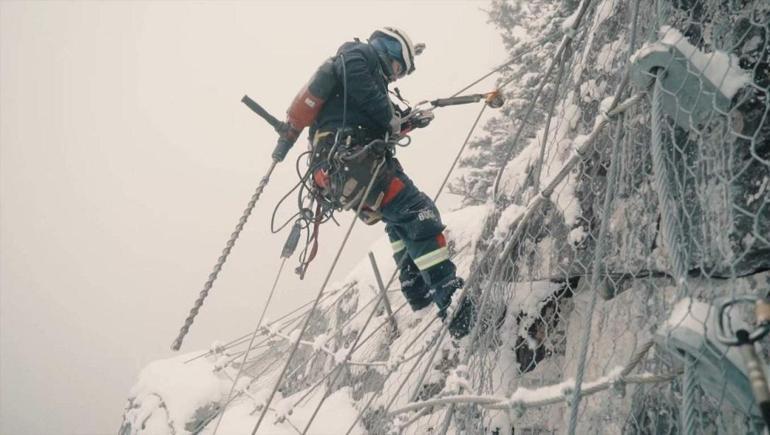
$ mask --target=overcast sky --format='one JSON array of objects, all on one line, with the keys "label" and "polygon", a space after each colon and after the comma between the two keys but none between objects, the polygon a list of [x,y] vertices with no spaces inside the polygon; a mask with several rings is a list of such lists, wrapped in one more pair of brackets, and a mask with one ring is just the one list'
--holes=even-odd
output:
[{"label": "overcast sky", "polygon": [[[271,129],[238,101],[246,92],[280,118],[294,95],[322,60],[333,54],[341,43],[356,36],[366,38],[376,26],[396,25],[427,45],[414,74],[398,84],[404,96],[413,101],[448,96],[506,60],[496,29],[487,23],[484,1],[286,2],[22,2],[0,1],[0,434],[115,434],[129,390],[141,368],[154,359],[172,356],[169,347],[268,164],[276,138]],[[271,235],[267,226],[275,203],[296,181],[293,162],[305,142],[301,139],[285,163],[279,166],[186,340],[183,351],[207,348],[213,340],[226,340],[252,329],[278,268],[280,248],[287,234]],[[412,146],[399,154],[407,172],[430,197],[435,193],[480,106],[439,109],[430,128],[416,132]],[[280,284],[278,298],[267,317],[276,317],[315,296],[352,215],[340,215],[343,228],[322,227],[320,256],[303,282],[287,270]],[[367,246],[383,234],[383,227],[358,225],[332,281],[342,279],[353,264],[366,256]],[[473,89],[474,93],[492,90],[492,81]],[[453,202],[447,198],[439,203],[445,211]]]}]

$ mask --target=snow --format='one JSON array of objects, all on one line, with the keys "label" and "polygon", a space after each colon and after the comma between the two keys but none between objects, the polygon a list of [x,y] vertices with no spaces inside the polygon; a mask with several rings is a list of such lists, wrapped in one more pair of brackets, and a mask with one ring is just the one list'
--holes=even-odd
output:
[{"label": "snow", "polygon": [[[546,386],[535,389],[530,389],[522,387],[517,388],[507,401],[513,406],[520,406],[525,403],[530,404],[537,402],[550,401],[562,398],[569,401],[575,390],[575,378],[569,378],[560,383]],[[599,385],[608,384],[616,384],[623,369],[620,365],[608,370],[607,374],[591,382],[584,382],[581,387],[582,391]]]},{"label": "snow", "polygon": [[754,35],[745,42],[743,47],[743,51],[746,52],[751,52],[755,51],[761,46],[762,42],[762,38],[758,35]]},{"label": "snow", "polygon": [[220,355],[216,360],[214,364],[214,371],[219,371],[229,366],[231,358],[229,356],[225,355]]},{"label": "snow", "polygon": [[747,199],[747,204],[752,205],[756,200],[763,199],[767,197],[766,191],[770,185],[770,177],[764,176],[761,183],[755,193],[750,195]]},{"label": "snow", "polygon": [[625,38],[620,38],[602,46],[596,60],[598,69],[603,72],[610,73],[614,71],[613,65],[613,61],[618,55],[628,44]]},{"label": "snow", "polygon": [[521,41],[524,42],[530,41],[531,39],[528,32],[525,27],[520,26],[516,25],[512,27],[511,32],[512,35],[517,38]]},{"label": "snow", "polygon": [[[131,390],[130,396],[141,402],[141,412],[154,412],[161,404],[166,411],[170,422],[177,434],[187,433],[184,427],[185,423],[192,420],[197,410],[213,403],[224,400],[230,389],[230,379],[215,372],[211,362],[204,357],[188,363],[186,361],[198,355],[191,353],[173,358],[152,362],[140,372],[138,381]],[[133,421],[140,421],[137,416],[133,416]],[[163,425],[166,430],[168,425]],[[166,432],[155,432],[161,434]]]},{"label": "snow", "polygon": [[[716,336],[717,326],[717,310],[710,305],[690,298],[683,298],[675,304],[668,319],[661,326],[658,332],[663,337],[674,337],[685,342],[692,349],[700,349],[706,339],[715,347],[723,347]],[[737,367],[743,367],[743,361],[735,346],[721,350],[723,354]],[[731,325],[733,330],[742,329],[752,329],[739,318],[731,317],[729,321],[724,323]]]},{"label": "snow", "polygon": [[294,343],[300,339],[300,335],[301,333],[300,329],[295,329],[290,333],[286,339],[290,342]]},{"label": "snow", "polygon": [[[550,182],[570,156],[566,151],[572,146],[571,140],[567,140],[569,133],[577,127],[581,114],[580,108],[576,104],[569,102],[573,100],[574,92],[570,91],[566,99],[557,105],[546,142],[545,157],[541,174],[541,188]],[[545,133],[544,128],[537,132],[536,137],[530,140],[526,147],[505,166],[501,187],[508,191],[512,191],[523,186],[532,165],[537,164]],[[566,197],[563,206],[569,202]]]},{"label": "snow", "polygon": [[535,282],[514,283],[508,288],[512,298],[509,303],[509,309],[527,316],[533,317],[538,315],[544,301],[561,287],[560,284],[547,281],[537,281]]},{"label": "snow", "polygon": [[224,350],[224,344],[220,341],[213,341],[209,347],[209,353],[214,354],[222,353]]},{"label": "snow", "polygon": [[[612,13],[616,6],[618,0],[603,0],[596,8],[596,12],[590,27],[586,32],[586,38],[580,58],[574,65],[573,83],[578,86],[584,81],[583,74],[587,66],[589,66],[589,58],[595,52],[594,41],[599,32],[600,27],[605,21],[611,17]],[[581,8],[577,7],[576,12]],[[589,16],[587,12],[586,17]]]},{"label": "snow", "polygon": [[[554,118],[547,139],[540,177],[540,185],[541,189],[549,184],[571,157],[576,146],[573,142],[580,139],[579,135],[574,139],[569,139],[569,134],[577,127],[581,114],[581,110],[576,104],[572,103],[574,92],[570,91],[564,101],[560,102],[555,109]],[[505,166],[501,183],[501,189],[508,192],[513,192],[523,187],[529,173],[534,170],[533,165],[537,165],[545,132],[543,127],[519,154]],[[579,215],[578,203],[574,196],[574,183],[570,181],[571,175],[561,185],[552,197],[553,202],[562,213],[568,226],[574,225]],[[516,213],[513,209],[509,213]]]},{"label": "snow", "polygon": [[[297,435],[297,427],[300,432],[305,428],[323,395],[319,393],[311,396],[302,406],[292,407],[304,394],[301,392],[273,403],[274,410],[269,411],[260,427],[259,432],[272,435]],[[357,416],[358,412],[353,405],[350,388],[343,388],[331,394],[324,402],[324,408],[334,410],[333,412],[322,412],[317,415],[307,433],[315,435],[334,434],[344,434]],[[251,433],[257,421],[259,414],[251,415],[252,407],[246,400],[231,405],[222,420],[217,434],[246,434]],[[358,423],[351,433],[356,435],[365,433],[364,428]],[[211,435],[213,431],[213,425],[209,425],[200,435]]]},{"label": "snow", "polygon": [[[202,358],[186,364],[192,353],[168,360],[157,361],[149,365],[141,372],[139,380],[130,393],[135,399],[135,410],[126,410],[126,417],[134,422],[134,429],[144,428],[134,433],[151,435],[190,434],[185,424],[194,420],[195,411],[213,403],[223,401],[229,392],[230,378],[214,375],[211,364]],[[294,427],[304,428],[323,394],[318,393],[298,407],[296,403],[305,393],[301,392],[285,398],[278,392],[264,421],[259,433],[282,434],[296,434]],[[258,391],[241,396],[231,403],[223,417],[218,434],[250,433],[256,423],[259,413],[270,393],[271,388],[263,388]],[[357,411],[354,407],[349,388],[343,388],[330,395],[324,405],[335,412],[318,414],[309,434],[344,433],[357,416]],[[248,380],[242,377],[236,391],[247,391]],[[211,434],[215,425],[209,425],[200,433]],[[363,434],[363,429],[358,425],[352,433]]]},{"label": "snow", "polygon": [[471,386],[468,380],[468,367],[464,365],[459,365],[453,370],[449,374],[446,379],[446,383],[443,392],[447,394],[457,394],[463,391],[467,391],[472,390]]},{"label": "snow", "polygon": [[565,18],[560,27],[562,31],[567,32],[569,31],[569,29],[574,27],[579,12],[582,8],[582,3],[590,0],[582,0],[580,5],[576,7],[571,15]]},{"label": "snow", "polygon": [[491,204],[482,204],[482,205],[467,207],[454,211],[450,213],[442,214],[442,220],[447,226],[445,232],[448,242],[453,244],[455,253],[453,260],[457,267],[457,274],[460,276],[466,276],[470,271],[477,244],[480,239],[485,227],[489,215],[493,208]]},{"label": "snow", "polygon": [[287,418],[293,414],[293,410],[294,406],[292,398],[285,398],[278,401],[274,401],[273,405],[274,409],[275,419],[276,422],[283,422]]},{"label": "snow", "polygon": [[346,362],[349,349],[343,347],[338,350],[338,351],[334,353],[334,360],[336,364],[340,365],[345,363]]},{"label": "snow", "polygon": [[582,148],[588,140],[590,136],[589,135],[579,134],[580,135],[576,135],[572,141],[573,148],[574,150],[578,150]]},{"label": "snow", "polygon": [[502,240],[508,235],[511,230],[511,226],[526,210],[526,208],[516,204],[510,204],[500,215],[494,235],[495,239]]},{"label": "snow", "polygon": [[631,62],[652,52],[659,51],[669,51],[670,47],[675,47],[687,58],[691,65],[695,68],[712,84],[719,89],[723,95],[730,99],[743,87],[752,83],[751,77],[748,72],[741,69],[738,65],[738,59],[734,56],[722,51],[716,50],[710,53],[703,52],[688,42],[684,35],[676,29],[668,26],[661,26],[659,33],[660,40],[652,43],[645,43],[631,58]]},{"label": "snow", "polygon": [[582,242],[586,238],[587,234],[585,230],[581,225],[571,230],[568,236],[568,240],[571,245],[575,246]]},{"label": "snow", "polygon": [[617,4],[617,0],[603,0],[599,5],[596,10],[595,15],[592,26],[593,29],[596,29],[604,23],[612,14],[613,10]]},{"label": "snow", "polygon": [[394,371],[398,369],[400,365],[404,362],[404,356],[401,354],[392,354],[385,367],[387,371]]},{"label": "snow", "polygon": [[599,82],[595,79],[591,79],[586,81],[580,85],[580,90],[581,100],[585,103],[589,103],[600,99],[604,94],[606,90],[606,82]]},{"label": "snow", "polygon": [[325,334],[319,334],[314,340],[312,347],[315,353],[323,349],[329,337]]}]

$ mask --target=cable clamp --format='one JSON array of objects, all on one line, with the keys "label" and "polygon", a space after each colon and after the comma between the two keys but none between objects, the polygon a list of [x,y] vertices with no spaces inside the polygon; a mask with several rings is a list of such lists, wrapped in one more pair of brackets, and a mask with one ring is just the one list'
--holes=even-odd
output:
[{"label": "cable clamp", "polygon": [[627,384],[625,380],[621,378],[619,378],[613,381],[612,380],[611,386],[612,390],[620,397],[623,398],[626,396],[626,388]]},{"label": "cable clamp", "polygon": [[575,386],[573,385],[564,385],[561,389],[561,393],[566,403],[571,406],[575,399]]},{"label": "cable clamp", "polygon": [[525,402],[521,399],[512,399],[507,401],[506,405],[508,414],[511,421],[515,421],[522,418],[526,411]]}]

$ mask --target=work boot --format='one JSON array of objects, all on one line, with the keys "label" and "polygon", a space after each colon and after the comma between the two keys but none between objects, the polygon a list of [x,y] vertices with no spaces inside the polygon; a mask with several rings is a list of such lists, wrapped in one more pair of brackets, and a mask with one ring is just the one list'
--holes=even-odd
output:
[{"label": "work boot", "polygon": [[413,311],[418,311],[430,305],[433,301],[422,276],[419,270],[412,260],[408,257],[404,260],[400,269],[399,278],[401,285],[401,290],[405,298]]},{"label": "work boot", "polygon": [[459,340],[467,335],[470,331],[475,321],[475,307],[470,297],[466,296],[465,298],[457,309],[457,312],[450,323],[448,328],[449,332],[454,338]]},{"label": "work boot", "polygon": [[[456,339],[460,339],[468,334],[473,324],[474,310],[474,306],[470,297],[466,297],[458,307],[456,308],[457,312],[450,323],[448,328],[451,335]],[[452,277],[437,285],[433,294],[433,298],[439,310],[438,315],[445,321],[451,304],[452,298],[456,291],[464,287],[464,280],[459,277]]]},{"label": "work boot", "polygon": [[452,276],[436,285],[432,292],[432,297],[439,311],[439,315],[442,319],[446,317],[447,310],[451,304],[453,294],[459,289],[463,288],[464,284],[464,280],[459,277]]}]

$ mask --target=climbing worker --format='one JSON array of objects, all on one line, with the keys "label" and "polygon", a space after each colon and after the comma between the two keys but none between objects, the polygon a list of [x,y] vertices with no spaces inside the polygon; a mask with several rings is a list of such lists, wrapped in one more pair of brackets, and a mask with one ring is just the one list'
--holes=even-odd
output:
[{"label": "climbing worker", "polygon": [[[319,196],[339,209],[358,209],[365,192],[369,188],[359,217],[370,225],[382,219],[392,245],[399,270],[401,289],[412,310],[418,311],[435,302],[440,318],[445,319],[453,297],[465,282],[456,275],[456,267],[450,259],[439,211],[433,201],[416,187],[393,154],[392,144],[407,128],[424,127],[431,121],[433,115],[424,117],[414,126],[415,116],[409,116],[390,100],[387,85],[415,71],[415,56],[423,51],[424,44],[414,45],[404,31],[391,27],[383,27],[373,32],[367,42],[356,40],[344,43],[333,57],[325,62],[289,108],[287,124],[296,126],[285,132],[273,154],[274,159],[282,161],[303,127],[309,124],[312,154],[310,171]],[[456,339],[468,334],[473,306],[467,297],[448,328]],[[341,156],[349,157],[341,165]]]}]

